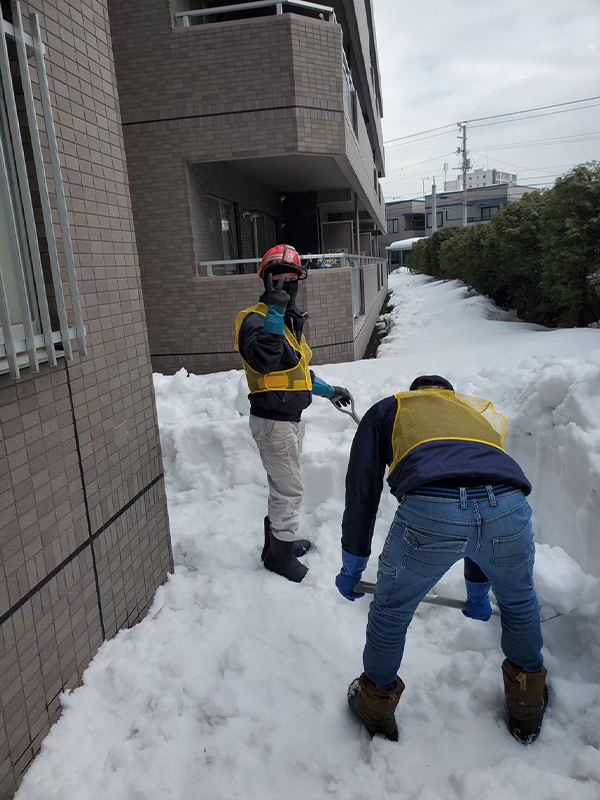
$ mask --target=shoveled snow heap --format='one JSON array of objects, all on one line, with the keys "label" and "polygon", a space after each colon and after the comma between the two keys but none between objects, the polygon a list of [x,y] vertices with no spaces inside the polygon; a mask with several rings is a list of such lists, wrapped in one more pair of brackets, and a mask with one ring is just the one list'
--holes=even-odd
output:
[{"label": "shoveled snow heap", "polygon": [[[527,748],[510,738],[502,716],[500,625],[469,620],[454,610],[422,605],[410,627],[401,674],[407,686],[399,707],[400,744],[370,739],[346,710],[346,686],[360,673],[368,599],[350,604],[337,593],[333,580],[340,566],[340,532],[346,464],[355,423],[318,397],[308,411],[302,461],[306,492],[301,529],[317,546],[305,559],[310,571],[300,587],[262,569],[259,557],[267,492],[264,473],[248,429],[246,392],[240,372],[155,378],[177,571],[159,591],[145,621],[104,644],[86,672],[83,686],[63,697],[65,712],[45,741],[18,794],[18,800],[270,800],[382,800],[508,800],[597,800],[600,796],[600,739],[598,601],[600,566],[598,527],[598,491],[600,472],[599,335],[595,330],[551,331],[514,321],[458,282],[431,282],[421,276],[392,276],[392,329],[375,360],[320,368],[323,378],[350,388],[362,413],[376,400],[407,387],[416,374],[443,373],[461,390],[492,399],[512,423],[508,446],[536,487],[532,497],[538,538],[536,580],[544,615],[565,614],[544,624],[551,699],[540,740]],[[374,579],[377,556],[396,505],[386,492],[380,506],[372,561],[364,577]],[[462,566],[456,565],[438,586],[441,592],[463,598]]]}]

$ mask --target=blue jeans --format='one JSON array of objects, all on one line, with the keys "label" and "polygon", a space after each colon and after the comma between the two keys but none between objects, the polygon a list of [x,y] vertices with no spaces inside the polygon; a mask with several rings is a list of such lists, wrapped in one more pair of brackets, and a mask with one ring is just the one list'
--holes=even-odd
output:
[{"label": "blue jeans", "polygon": [[485,499],[471,499],[469,490],[461,489],[458,499],[419,496],[418,492],[404,496],[400,502],[380,557],[374,600],[370,606],[363,659],[365,675],[380,689],[392,687],[402,659],[407,629],[420,602],[455,562],[469,556],[489,578],[500,609],[502,630],[501,647],[506,657],[525,672],[539,672],[543,665],[541,650],[543,645],[539,609],[532,578],[535,550],[530,507],[523,493],[519,489],[496,496],[490,486]]}]

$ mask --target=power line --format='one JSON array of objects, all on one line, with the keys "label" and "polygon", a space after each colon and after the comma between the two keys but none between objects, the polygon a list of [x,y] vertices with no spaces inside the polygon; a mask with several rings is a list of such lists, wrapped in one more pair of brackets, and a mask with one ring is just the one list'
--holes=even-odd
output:
[{"label": "power line", "polygon": [[470,119],[463,122],[468,123],[489,119],[493,119],[502,117],[518,115],[519,114],[542,110],[581,103],[600,99],[600,96],[594,96],[577,100],[569,101],[561,103],[553,104],[540,107],[531,108],[513,112],[508,112],[503,114],[499,114]]},{"label": "power line", "polygon": [[[537,168],[528,166],[518,165],[495,158],[494,157],[494,162],[498,163],[515,168],[541,172],[543,173],[554,174],[548,171],[554,168],[569,168],[573,166],[573,164],[555,165],[551,167],[543,168]],[[486,157],[486,155],[477,151],[470,150],[470,152],[483,157]]]},{"label": "power line", "polygon": [[[502,117],[513,116],[551,108],[555,108],[578,104],[600,99],[600,95],[566,102],[516,111],[465,120],[466,123],[477,122],[489,119],[497,119]],[[396,142],[402,142],[407,139],[414,139],[415,137],[434,138],[423,135],[454,127],[456,123],[448,123],[448,124],[384,141],[384,145],[392,145]],[[597,103],[572,109],[563,108],[563,110],[546,114],[536,114],[521,119],[533,119],[533,118],[572,111],[582,110],[600,105]],[[486,125],[495,124],[503,124],[504,122],[519,121],[521,120],[502,120],[501,122],[493,123],[486,123]],[[482,127],[485,125],[477,125],[472,128]]]},{"label": "power line", "polygon": [[503,147],[497,147],[489,148],[484,145],[480,146],[480,150],[491,151],[493,152],[500,151],[528,149],[536,149],[547,146],[560,146],[570,144],[574,144],[583,143],[589,141],[597,141],[597,137],[584,137],[580,139],[565,139],[558,141],[540,141],[533,144],[525,144],[507,145]]},{"label": "power line", "polygon": [[450,127],[454,127],[454,123],[450,123],[445,125],[422,131],[400,137],[396,137],[392,139],[382,142],[385,144],[419,136],[446,128]]},{"label": "power line", "polygon": [[471,126],[471,130],[482,127],[486,127],[492,125],[502,124],[527,120],[531,119],[576,111],[584,110],[590,108],[599,106],[600,103],[594,103],[590,105],[573,108],[563,109],[559,111],[547,112],[540,114],[535,114],[525,117],[519,117],[515,119],[502,120]]},{"label": "power line", "polygon": [[450,153],[445,153],[435,157],[410,164],[403,167],[391,170],[386,174],[386,178],[391,174],[420,165],[420,164],[427,163],[455,154],[455,151],[451,151]]},{"label": "power line", "polygon": [[576,134],[566,134],[562,136],[516,142],[508,142],[489,145],[482,145],[479,150],[490,149],[502,149],[506,147],[517,147],[542,143],[559,142],[563,140],[572,140],[577,141],[581,139],[595,139],[600,135],[600,131],[592,131],[590,132],[584,132]]},{"label": "power line", "polygon": [[[412,144],[429,139],[434,138],[441,136],[445,136],[451,133],[451,130],[446,130],[440,133],[434,133],[430,135],[421,137],[416,139],[412,139],[409,141],[404,141],[389,145],[386,149],[389,149],[405,145],[409,145]],[[454,128],[455,124],[453,123],[451,127]]]}]

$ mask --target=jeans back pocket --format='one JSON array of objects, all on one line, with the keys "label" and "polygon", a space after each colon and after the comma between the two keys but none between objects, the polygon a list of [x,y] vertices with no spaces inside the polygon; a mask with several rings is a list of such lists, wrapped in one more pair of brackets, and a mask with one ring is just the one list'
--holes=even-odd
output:
[{"label": "jeans back pocket", "polygon": [[458,560],[462,558],[469,540],[467,536],[463,536],[422,530],[406,525],[403,538],[406,545],[403,562],[403,566],[412,572],[420,576],[429,578],[441,576]]},{"label": "jeans back pocket", "polygon": [[520,566],[527,561],[533,559],[535,552],[535,547],[533,539],[534,535],[531,522],[528,522],[522,530],[512,536],[496,537],[492,539],[493,554],[492,561],[494,566],[502,568],[515,568]]}]

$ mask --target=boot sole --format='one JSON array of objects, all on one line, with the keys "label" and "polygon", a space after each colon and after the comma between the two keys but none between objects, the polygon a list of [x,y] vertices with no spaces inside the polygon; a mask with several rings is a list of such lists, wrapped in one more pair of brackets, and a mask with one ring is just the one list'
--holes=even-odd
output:
[{"label": "boot sole", "polygon": [[358,707],[358,699],[360,695],[360,691],[358,683],[358,678],[348,687],[348,703],[350,710],[354,716],[366,729],[371,736],[381,736],[390,741],[398,743],[399,735],[397,727],[394,721],[395,729],[387,730],[382,726],[372,722],[361,713]]}]

